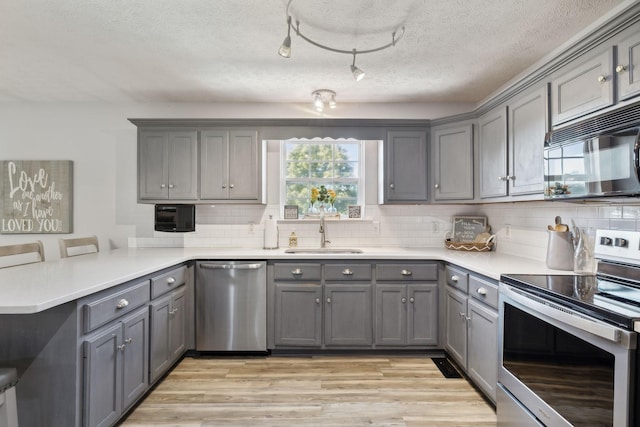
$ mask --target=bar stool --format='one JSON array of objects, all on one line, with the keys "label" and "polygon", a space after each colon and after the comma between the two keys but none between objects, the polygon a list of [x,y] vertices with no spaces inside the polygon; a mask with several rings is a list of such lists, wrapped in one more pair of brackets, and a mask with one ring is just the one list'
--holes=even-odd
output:
[{"label": "bar stool", "polygon": [[59,238],[60,254],[61,258],[99,252],[99,245],[97,237],[95,236],[65,239]]},{"label": "bar stool", "polygon": [[38,262],[43,262],[45,259],[43,244],[38,240],[30,243],[0,246],[0,268],[9,267],[24,264]]},{"label": "bar stool", "polygon": [[0,368],[0,427],[18,427],[18,419],[15,386],[18,381],[17,369],[13,368]]}]

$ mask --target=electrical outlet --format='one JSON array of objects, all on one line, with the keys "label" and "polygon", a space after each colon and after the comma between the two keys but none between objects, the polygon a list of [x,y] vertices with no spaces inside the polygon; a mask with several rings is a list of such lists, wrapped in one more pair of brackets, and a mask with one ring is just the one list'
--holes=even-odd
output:
[{"label": "electrical outlet", "polygon": [[511,234],[510,225],[506,225],[505,228],[505,237],[511,238]]},{"label": "electrical outlet", "polygon": [[436,221],[432,221],[432,232],[435,233],[439,232],[439,223]]}]

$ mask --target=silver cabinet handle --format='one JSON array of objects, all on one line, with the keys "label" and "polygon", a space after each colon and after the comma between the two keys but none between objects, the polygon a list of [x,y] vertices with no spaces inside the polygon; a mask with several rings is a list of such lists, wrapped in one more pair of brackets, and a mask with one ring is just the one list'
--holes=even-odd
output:
[{"label": "silver cabinet handle", "polygon": [[454,276],[451,276],[450,280],[453,282],[456,282],[457,283],[459,279],[460,278],[456,275],[452,275]]},{"label": "silver cabinet handle", "polygon": [[353,275],[353,271],[347,268],[348,269],[343,270],[342,273],[344,275]]},{"label": "silver cabinet handle", "polygon": [[320,298],[316,298],[315,301],[316,304],[320,304],[321,301]]},{"label": "silver cabinet handle", "polygon": [[[232,269],[239,270],[251,270],[258,269],[262,268],[263,264],[258,263],[240,264],[222,264],[204,263],[199,264],[199,268],[210,269],[221,269],[228,270]],[[296,273],[291,272],[294,274]]]},{"label": "silver cabinet handle", "polygon": [[223,184],[222,187],[224,189],[226,189],[226,184]]},{"label": "silver cabinet handle", "polygon": [[395,186],[394,184],[390,184],[389,186],[392,190],[393,188],[394,190]]},{"label": "silver cabinet handle", "polygon": [[435,184],[434,187],[435,189],[439,189],[440,188],[439,184]]},{"label": "silver cabinet handle", "polygon": [[126,345],[127,344],[122,344],[118,346],[117,345],[117,349],[121,351],[125,351]]},{"label": "silver cabinet handle", "polygon": [[302,275],[302,270],[299,268],[297,268],[291,271],[292,276],[293,275]]},{"label": "silver cabinet handle", "polygon": [[600,75],[598,78],[598,82],[603,83],[605,83],[607,80],[607,76],[604,75]]},{"label": "silver cabinet handle", "polygon": [[412,274],[412,272],[410,270],[404,269],[401,271],[401,275],[404,276],[411,276]]},{"label": "silver cabinet handle", "polygon": [[627,67],[625,65],[619,64],[615,69],[615,71],[619,74],[625,71],[626,71]]},{"label": "silver cabinet handle", "polygon": [[415,298],[411,297],[409,300],[410,303],[414,303],[415,302]]},{"label": "silver cabinet handle", "polygon": [[463,312],[459,312],[459,316],[464,319],[466,316],[467,315]]},{"label": "silver cabinet handle", "polygon": [[512,176],[507,176],[507,179],[514,181],[515,181],[516,177],[515,175],[510,175]]},{"label": "silver cabinet handle", "polygon": [[116,307],[117,309],[121,309],[126,307],[130,304],[129,303],[126,299],[123,298],[117,302]]},{"label": "silver cabinet handle", "polygon": [[131,338],[129,338],[125,340],[125,344],[131,344],[133,341],[133,339]]},{"label": "silver cabinet handle", "polygon": [[161,186],[160,187],[164,189],[165,187],[166,189],[166,184],[161,184]]},{"label": "silver cabinet handle", "polygon": [[170,284],[174,284],[176,281],[177,280],[173,277],[169,277],[168,279],[167,277],[167,283]]},{"label": "silver cabinet handle", "polygon": [[407,301],[407,299],[403,297],[402,299],[401,297],[401,301],[404,305]]},{"label": "silver cabinet handle", "polygon": [[505,176],[500,176],[499,175],[498,180],[502,181],[506,181],[507,179],[507,177]]},{"label": "silver cabinet handle", "polygon": [[326,300],[327,303],[331,303],[331,299],[329,296]]},{"label": "silver cabinet handle", "polygon": [[476,292],[480,295],[484,296],[488,293],[487,292],[486,288],[482,287],[481,287],[476,290]]},{"label": "silver cabinet handle", "polygon": [[229,188],[233,189],[234,188],[234,184],[230,184],[229,187]]},{"label": "silver cabinet handle", "polygon": [[170,182],[169,187],[170,189],[174,188],[174,184],[171,184]]},{"label": "silver cabinet handle", "polygon": [[175,308],[169,311],[170,316],[171,315],[172,315],[178,312],[178,308]]}]

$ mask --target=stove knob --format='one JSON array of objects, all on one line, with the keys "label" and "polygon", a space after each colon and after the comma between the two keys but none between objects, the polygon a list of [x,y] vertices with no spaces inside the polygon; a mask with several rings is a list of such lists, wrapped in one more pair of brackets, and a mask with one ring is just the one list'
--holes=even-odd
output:
[{"label": "stove knob", "polygon": [[611,246],[612,244],[613,243],[611,238],[607,237],[601,237],[600,242],[601,245],[607,246]]},{"label": "stove knob", "polygon": [[629,243],[627,239],[621,238],[615,238],[614,246],[619,247],[628,247]]}]

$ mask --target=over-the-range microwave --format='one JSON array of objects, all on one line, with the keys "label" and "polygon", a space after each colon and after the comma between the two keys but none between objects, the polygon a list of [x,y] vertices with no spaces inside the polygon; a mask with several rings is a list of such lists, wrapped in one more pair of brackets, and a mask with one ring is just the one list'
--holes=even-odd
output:
[{"label": "over-the-range microwave", "polygon": [[582,199],[612,197],[640,196],[640,103],[549,133],[545,142],[544,158],[545,200]]},{"label": "over-the-range microwave", "polygon": [[155,231],[172,232],[190,232],[195,231],[195,206],[192,204],[159,204],[155,206]]}]

